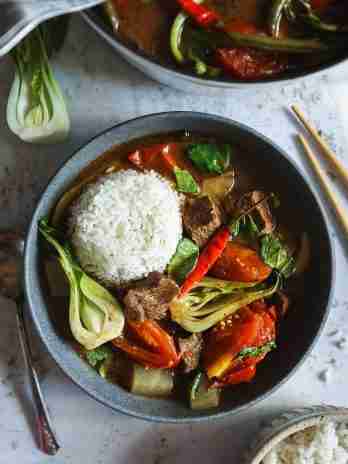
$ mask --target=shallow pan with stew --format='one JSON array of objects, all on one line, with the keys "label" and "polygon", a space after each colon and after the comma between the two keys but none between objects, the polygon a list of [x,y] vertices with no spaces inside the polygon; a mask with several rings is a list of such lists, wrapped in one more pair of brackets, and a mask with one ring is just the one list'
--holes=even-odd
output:
[{"label": "shallow pan with stew", "polygon": [[[325,71],[338,64],[347,61],[348,53],[346,46],[339,47],[342,49],[335,56],[327,59],[323,62],[318,63],[314,63],[310,66],[300,66],[293,70],[285,71],[278,75],[264,79],[258,79],[240,80],[229,77],[224,77],[218,78],[208,77],[202,78],[184,68],[177,67],[174,62],[165,63],[158,59],[144,53],[135,46],[129,41],[115,35],[110,24],[103,13],[102,9],[98,7],[82,13],[83,18],[96,32],[105,41],[118,53],[131,64],[148,76],[164,84],[182,91],[200,93],[217,96],[232,90],[252,90],[270,85],[289,83],[296,79]],[[340,39],[342,44],[344,39]]]},{"label": "shallow pan with stew", "polygon": [[[61,168],[49,183],[40,200],[34,213],[27,237],[24,268],[25,286],[30,312],[40,337],[56,362],[73,381],[94,398],[115,410],[141,418],[158,421],[186,422],[218,417],[244,410],[269,395],[290,377],[305,359],[321,331],[327,316],[333,280],[333,263],[332,250],[327,225],[317,199],[298,168],[278,146],[248,127],[233,121],[216,116],[190,112],[174,112],[146,116],[115,126],[95,138],[75,153]],[[88,366],[62,335],[57,320],[57,314],[68,323],[68,308],[55,310],[49,301],[43,276],[41,246],[38,234],[38,221],[51,212],[57,201],[79,175],[83,169],[113,147],[152,136],[165,136],[169,134],[186,132],[213,137],[229,142],[234,148],[233,159],[242,161],[247,168],[257,173],[256,180],[260,187],[264,184],[279,194],[284,212],[295,226],[306,232],[312,245],[310,266],[305,274],[296,304],[292,306],[282,323],[276,348],[258,368],[256,378],[250,383],[226,389],[223,400],[218,408],[205,411],[191,411],[183,399],[151,399],[135,396],[116,385],[107,382]]]}]

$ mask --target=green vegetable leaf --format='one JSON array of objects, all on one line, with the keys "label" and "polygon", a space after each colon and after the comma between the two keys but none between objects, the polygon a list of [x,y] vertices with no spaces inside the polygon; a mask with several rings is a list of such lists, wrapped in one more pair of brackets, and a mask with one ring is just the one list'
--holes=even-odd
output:
[{"label": "green vegetable leaf", "polygon": [[167,272],[179,283],[183,282],[186,276],[195,266],[198,259],[199,253],[199,247],[189,239],[185,238],[180,241],[175,254],[168,265]]},{"label": "green vegetable leaf", "polygon": [[261,256],[266,264],[280,272],[281,275],[285,278],[289,277],[296,271],[296,266],[295,259],[290,255],[288,250],[285,245],[283,245],[279,238],[272,234],[267,234],[269,235],[264,235],[261,239]]},{"label": "green vegetable leaf", "polygon": [[102,345],[93,350],[87,351],[86,351],[85,355],[88,362],[91,366],[96,368],[103,362],[113,356],[113,353],[111,348],[107,345]]},{"label": "green vegetable leaf", "polygon": [[70,329],[75,339],[87,350],[92,350],[121,335],[125,322],[125,318],[121,306],[113,295],[107,290],[87,275],[83,271],[75,260],[71,251],[68,243],[60,243],[58,231],[49,225],[46,217],[39,222],[39,230],[43,237],[57,250],[59,257],[59,261],[65,273],[70,285],[70,294],[69,317]]},{"label": "green vegetable leaf", "polygon": [[231,149],[230,145],[224,144],[226,145],[219,146],[215,144],[209,144],[195,144],[191,145],[188,149],[188,154],[190,159],[197,168],[204,172],[222,174],[230,165],[231,153]]},{"label": "green vegetable leaf", "polygon": [[196,399],[196,396],[201,383],[204,376],[204,373],[202,372],[198,372],[195,376],[192,382],[190,390],[190,397],[191,401]]},{"label": "green vegetable leaf", "polygon": [[194,194],[199,193],[199,187],[193,177],[187,170],[183,170],[179,168],[175,167],[174,169],[174,173],[176,178],[177,187],[178,191],[185,193],[192,193]]},{"label": "green vegetable leaf", "polygon": [[251,357],[258,357],[264,354],[266,354],[272,350],[276,348],[276,344],[273,340],[259,347],[249,347],[242,349],[236,357],[240,360]]},{"label": "green vegetable leaf", "polygon": [[231,228],[231,233],[234,237],[238,237],[249,241],[249,240],[253,241],[258,237],[260,233],[259,228],[252,216],[251,214],[244,216],[234,222]]},{"label": "green vegetable leaf", "polygon": [[[52,143],[64,140],[68,134],[70,127],[70,122],[64,98],[60,88],[52,72],[48,58],[48,53],[45,41],[47,37],[47,28],[39,27],[26,37],[14,50],[12,54],[16,67],[14,80],[8,100],[7,109],[7,121],[9,127],[21,140],[32,143]],[[53,44],[49,44],[49,48],[53,49]]]}]

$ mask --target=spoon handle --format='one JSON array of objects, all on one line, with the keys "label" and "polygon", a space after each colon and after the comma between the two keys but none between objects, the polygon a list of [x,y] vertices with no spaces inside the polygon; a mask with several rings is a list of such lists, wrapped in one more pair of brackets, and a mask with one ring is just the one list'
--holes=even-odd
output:
[{"label": "spoon handle", "polygon": [[52,428],[48,410],[41,389],[37,372],[34,365],[31,347],[30,347],[28,334],[24,317],[24,313],[23,309],[24,303],[23,301],[17,301],[17,322],[20,342],[23,353],[27,371],[29,376],[30,383],[33,399],[35,409],[38,438],[40,450],[49,455],[55,455],[58,451],[60,447],[58,443],[54,432]]}]

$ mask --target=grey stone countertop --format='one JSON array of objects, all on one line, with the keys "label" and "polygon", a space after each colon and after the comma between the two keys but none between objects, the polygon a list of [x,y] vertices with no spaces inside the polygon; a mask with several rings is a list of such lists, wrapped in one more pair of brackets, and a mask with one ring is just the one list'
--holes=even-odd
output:
[{"label": "grey stone countertop", "polygon": [[[43,386],[62,445],[61,453],[50,459],[37,451],[31,430],[27,391],[24,377],[23,362],[18,343],[13,304],[1,298],[0,323],[0,464],[24,463],[29,464],[63,463],[104,464],[136,464],[213,463],[240,462],[241,453],[265,417],[291,407],[323,403],[348,406],[347,390],[348,358],[345,338],[348,334],[347,258],[343,240],[325,199],[320,196],[329,216],[336,255],[336,273],[335,294],[328,323],[312,354],[292,379],[269,398],[245,413],[214,422],[179,426],[145,422],[115,413],[90,398],[67,379],[49,358],[34,335]],[[348,105],[348,63],[326,73],[287,86],[231,93],[228,98],[214,98],[180,93],[149,80],[118,57],[77,17],[73,18],[65,46],[54,63],[56,74],[66,94],[72,119],[71,136],[65,144],[51,146],[35,146],[22,143],[8,131],[5,115],[7,98],[13,75],[12,65],[9,59],[0,60],[0,192],[0,228],[26,227],[41,191],[57,168],[82,144],[101,131],[118,122],[149,113],[171,110],[195,110],[223,115],[248,124],[273,139],[295,159],[317,189],[316,183],[293,138],[298,128],[287,109],[291,103],[297,103],[318,126],[341,159],[348,163],[347,144],[344,138],[348,125],[348,117],[345,113]],[[336,187],[341,200],[345,202],[342,192]]]}]

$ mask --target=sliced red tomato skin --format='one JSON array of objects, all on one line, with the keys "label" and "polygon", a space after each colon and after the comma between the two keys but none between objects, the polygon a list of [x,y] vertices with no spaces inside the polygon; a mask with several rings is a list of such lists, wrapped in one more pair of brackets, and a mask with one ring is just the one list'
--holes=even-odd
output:
[{"label": "sliced red tomato skin", "polygon": [[252,381],[256,374],[256,363],[251,365],[247,366],[230,373],[220,380],[216,380],[212,383],[211,388],[223,388],[228,386],[235,385],[242,383],[248,383]]},{"label": "sliced red tomato skin", "polygon": [[237,356],[246,348],[258,348],[276,339],[276,320],[274,317],[273,307],[268,307],[263,301],[259,301],[240,310],[237,314],[238,317],[228,318],[211,330],[207,337],[205,349],[203,353],[203,364],[208,377],[212,380],[213,384],[219,383],[219,385],[224,383],[229,384],[233,381],[235,383],[237,377],[231,375],[237,371],[251,366],[255,366],[264,359],[267,353],[263,353],[258,356],[243,357]]},{"label": "sliced red tomato skin", "polygon": [[154,321],[146,320],[146,321],[138,323],[128,321],[127,326],[132,335],[139,343],[123,338],[118,338],[112,341],[115,346],[125,352],[135,361],[147,367],[154,368],[174,368],[180,363],[180,357],[177,352],[173,338],[158,324]]},{"label": "sliced red tomato skin", "polygon": [[288,65],[287,58],[274,53],[265,52],[244,47],[245,48],[218,48],[215,55],[217,65],[221,67],[232,77],[243,80],[256,80],[274,76],[285,71]]},{"label": "sliced red tomato skin", "polygon": [[256,282],[265,280],[269,276],[272,271],[272,269],[263,262],[255,250],[247,246],[238,243],[234,241],[227,242],[227,244],[223,252],[210,271],[210,274],[215,277],[225,280],[244,282]]}]

